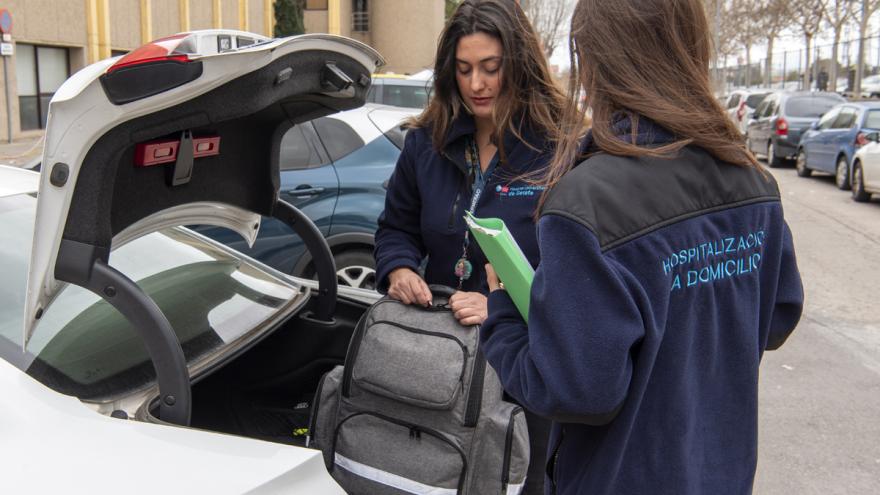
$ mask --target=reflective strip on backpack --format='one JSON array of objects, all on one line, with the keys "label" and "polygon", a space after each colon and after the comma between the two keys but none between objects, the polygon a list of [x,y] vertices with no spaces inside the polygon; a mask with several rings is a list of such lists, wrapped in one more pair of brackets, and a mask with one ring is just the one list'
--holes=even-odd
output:
[{"label": "reflective strip on backpack", "polygon": [[[369,480],[417,495],[456,495],[458,490],[430,486],[419,482],[402,477],[398,475],[377,469],[347,458],[337,453],[335,455],[335,464],[356,475]],[[508,493],[511,493],[509,486]]]},{"label": "reflective strip on backpack", "polygon": [[520,483],[522,484],[508,484],[507,488],[506,495],[520,495],[520,494],[524,488],[524,483]]}]

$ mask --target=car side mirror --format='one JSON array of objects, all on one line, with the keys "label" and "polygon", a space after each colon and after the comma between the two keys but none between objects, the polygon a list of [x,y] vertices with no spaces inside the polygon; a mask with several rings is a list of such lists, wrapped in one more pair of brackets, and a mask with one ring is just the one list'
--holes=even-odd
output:
[{"label": "car side mirror", "polygon": [[818,121],[813,121],[812,123],[811,121],[810,128],[811,130],[815,130],[818,129],[819,125]]}]

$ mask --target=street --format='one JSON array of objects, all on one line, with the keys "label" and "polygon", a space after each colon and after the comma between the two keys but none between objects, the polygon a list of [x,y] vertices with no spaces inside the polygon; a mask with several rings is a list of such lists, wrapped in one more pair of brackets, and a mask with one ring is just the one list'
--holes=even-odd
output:
[{"label": "street", "polygon": [[871,494],[880,491],[880,305],[877,295],[880,278],[880,198],[866,204],[852,202],[849,191],[838,191],[831,177],[798,178],[793,168],[771,169],[779,184],[787,220],[792,230],[805,291],[805,310],[799,326],[780,350],[765,353],[761,370],[759,458],[754,493],[764,495],[799,494]]}]

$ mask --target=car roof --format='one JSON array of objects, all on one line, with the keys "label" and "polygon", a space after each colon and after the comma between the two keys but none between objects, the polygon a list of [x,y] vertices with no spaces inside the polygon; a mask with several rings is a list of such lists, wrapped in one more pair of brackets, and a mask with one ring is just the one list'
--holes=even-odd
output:
[{"label": "car roof", "polygon": [[433,84],[433,80],[419,79],[398,78],[378,77],[373,77],[374,84],[405,86],[410,86],[425,87]]},{"label": "car roof", "polygon": [[326,116],[325,118],[343,121],[357,133],[366,144],[377,138],[383,133],[402,123],[409,118],[422,113],[421,109],[406,108],[376,104],[367,104],[359,108]]},{"label": "car roof", "polygon": [[5,165],[0,165],[0,197],[4,197],[21,194],[31,194],[38,192],[40,176],[39,173]]}]

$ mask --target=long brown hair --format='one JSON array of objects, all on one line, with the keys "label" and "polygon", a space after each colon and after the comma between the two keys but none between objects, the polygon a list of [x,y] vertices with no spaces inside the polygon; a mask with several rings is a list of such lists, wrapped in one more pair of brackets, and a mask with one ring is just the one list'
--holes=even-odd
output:
[{"label": "long brown hair", "polygon": [[[579,0],[573,15],[569,42],[571,50],[570,101],[557,134],[557,153],[543,182],[551,187],[582,158],[578,153],[582,135],[580,125],[588,109],[592,110],[592,139],[595,148],[606,153],[623,156],[670,156],[685,146],[694,145],[704,149],[718,160],[741,166],[760,168],[754,156],[746,150],[740,132],[727,117],[710,89],[709,66],[712,49],[706,16],[702,0]],[[639,116],[649,119],[675,136],[675,142],[655,147],[638,146],[633,140],[621,139],[614,130],[614,120],[620,115],[629,115],[633,137],[637,135]],[[582,90],[586,98],[584,106],[576,104]]]},{"label": "long brown hair", "polygon": [[432,143],[438,151],[443,145],[454,120],[466,109],[458,90],[456,75],[456,54],[458,42],[462,37],[478,33],[484,33],[499,40],[502,46],[501,89],[493,109],[494,134],[491,141],[499,147],[499,157],[504,160],[503,138],[506,130],[510,130],[516,137],[522,140],[521,129],[529,125],[532,130],[547,135],[555,134],[555,129],[563,113],[566,102],[563,92],[553,80],[543,50],[534,29],[519,4],[513,0],[464,0],[456,9],[441,34],[435,58],[434,87],[432,97],[426,109],[411,125],[432,129]]}]

